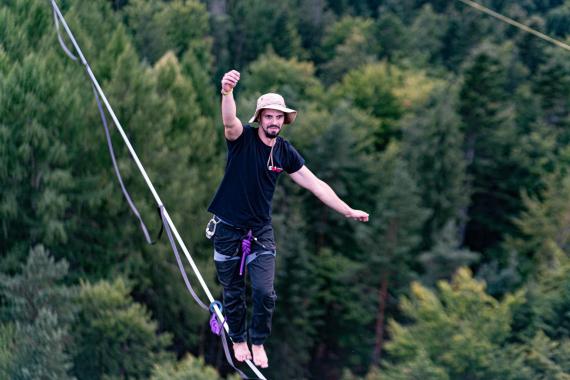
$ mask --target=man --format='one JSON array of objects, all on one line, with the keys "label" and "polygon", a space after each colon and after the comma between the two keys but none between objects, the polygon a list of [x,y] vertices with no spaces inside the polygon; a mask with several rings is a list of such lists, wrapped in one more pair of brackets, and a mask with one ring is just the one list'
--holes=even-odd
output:
[{"label": "man", "polygon": [[240,79],[240,73],[233,70],[226,73],[221,81],[222,95],[221,109],[228,154],[225,175],[208,209],[214,216],[208,225],[207,234],[213,238],[215,262],[218,278],[223,288],[223,305],[235,356],[238,361],[250,360],[252,356],[247,343],[246,326],[245,283],[244,275],[246,268],[250,277],[252,288],[253,311],[249,334],[252,344],[253,360],[256,365],[265,368],[269,365],[263,344],[271,331],[271,320],[276,298],[274,287],[275,260],[276,250],[271,222],[271,203],[278,175],[285,170],[296,183],[309,190],[328,206],[349,218],[364,222],[368,221],[368,213],[353,209],[341,200],[327,184],[317,178],[304,164],[304,160],[289,142],[278,136],[283,126],[294,122],[297,112],[286,107],[284,100],[279,94],[265,94],[258,99],[255,113],[249,122],[257,122],[259,126],[256,130],[249,125],[243,125],[236,115],[236,106],[232,91]]}]

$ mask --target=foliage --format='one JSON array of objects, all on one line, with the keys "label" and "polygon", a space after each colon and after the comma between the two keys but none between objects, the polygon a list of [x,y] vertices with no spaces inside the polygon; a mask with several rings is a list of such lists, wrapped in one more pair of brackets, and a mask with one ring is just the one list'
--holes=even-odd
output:
[{"label": "foliage", "polygon": [[177,363],[167,363],[163,365],[156,365],[152,372],[151,380],[182,380],[186,379],[199,380],[217,380],[221,378],[215,370],[214,368],[205,365],[203,359],[196,358],[188,354],[186,357]]},{"label": "foliage", "polygon": [[417,283],[413,283],[410,297],[403,298],[401,307],[409,322],[404,324],[393,321],[389,324],[393,340],[387,344],[388,359],[386,363],[389,378],[399,378],[401,373],[411,374],[420,369],[418,365],[422,360],[440,379],[485,379],[492,378],[515,379],[525,371],[521,356],[508,343],[513,305],[520,301],[520,295],[505,297],[503,301],[498,301],[485,293],[485,285],[474,280],[469,270],[461,268],[450,283],[439,282],[437,294]]},{"label": "foliage", "polygon": [[165,359],[165,349],[170,341],[170,336],[166,334],[159,334],[157,330],[157,324],[150,319],[150,315],[145,307],[132,301],[129,296],[129,289],[121,279],[111,282],[104,281],[94,284],[82,283],[78,300],[79,310],[77,320],[73,325],[72,332],[75,341],[74,364],[74,371],[78,377],[85,379],[114,378],[148,378],[154,365]]},{"label": "foliage", "polygon": [[[570,69],[566,51],[457,2],[414,0],[349,1],[173,0],[57,0],[62,11],[123,128],[214,296],[219,295],[209,243],[203,236],[207,205],[224,171],[225,143],[221,132],[218,90],[221,74],[235,67],[242,75],[235,93],[240,119],[248,121],[259,95],[271,91],[283,94],[289,106],[300,111],[297,120],[283,132],[305,158],[307,166],[350,206],[370,212],[369,224],[357,224],[326,208],[320,201],[288,179],[280,180],[275,196],[273,218],[279,247],[276,283],[279,298],[271,338],[267,344],[271,365],[268,378],[465,379],[566,379],[569,372],[568,315],[568,176],[570,165]],[[4,0],[0,14],[0,378],[220,378],[210,365],[227,374],[218,340],[208,333],[207,314],[191,303],[166,240],[146,246],[137,223],[122,196],[114,175],[95,103],[81,63],[70,61],[58,44],[50,4],[44,0]],[[569,6],[563,0],[487,1],[494,10],[562,40],[568,40]],[[112,141],[124,181],[153,236],[160,226],[155,201],[111,122]]]},{"label": "foliage", "polygon": [[21,380],[28,379],[73,379],[69,374],[72,365],[68,344],[70,340],[69,326],[75,315],[75,306],[72,302],[75,290],[60,283],[67,272],[68,266],[66,262],[56,262],[42,246],[36,246],[30,253],[21,273],[13,276],[0,275],[0,293],[8,302],[2,308],[3,322],[0,326],[0,339],[3,348],[0,352],[0,373],[2,377]]},{"label": "foliage", "polygon": [[[455,224],[458,231],[464,229],[470,190],[466,171],[467,165],[463,149],[464,135],[461,129],[461,123],[455,110],[456,94],[453,89],[440,87],[433,91],[424,105],[420,107],[401,123],[404,127],[403,136],[406,160],[409,164],[412,175],[416,180],[421,193],[421,200],[422,206],[432,211],[423,228],[423,247],[431,247],[438,244],[436,235],[451,223]],[[463,239],[463,234],[458,232],[456,239],[459,245]]]}]

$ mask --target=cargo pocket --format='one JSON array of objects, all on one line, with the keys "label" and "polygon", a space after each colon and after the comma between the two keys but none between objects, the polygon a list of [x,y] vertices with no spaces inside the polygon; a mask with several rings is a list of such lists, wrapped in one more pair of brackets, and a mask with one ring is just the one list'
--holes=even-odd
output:
[{"label": "cargo pocket", "polygon": [[272,225],[268,224],[261,227],[255,231],[254,230],[254,235],[257,239],[257,246],[255,249],[256,251],[260,250],[271,251],[275,251],[276,247],[274,233]]},{"label": "cargo pocket", "polygon": [[240,241],[241,241],[241,235],[240,231],[233,228],[224,223],[219,223],[217,226],[216,231],[213,237],[214,248],[217,253],[227,256],[233,256],[238,254]]}]

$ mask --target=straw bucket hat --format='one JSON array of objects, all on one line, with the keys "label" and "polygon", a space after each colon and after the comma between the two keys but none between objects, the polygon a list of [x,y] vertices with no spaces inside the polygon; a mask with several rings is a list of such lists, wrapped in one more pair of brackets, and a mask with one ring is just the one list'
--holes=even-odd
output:
[{"label": "straw bucket hat", "polygon": [[285,116],[284,124],[289,124],[293,123],[297,115],[297,111],[286,107],[284,99],[281,95],[274,93],[268,93],[259,97],[257,101],[257,105],[255,113],[249,121],[249,123],[258,122],[261,110],[266,109],[271,109],[284,112]]}]

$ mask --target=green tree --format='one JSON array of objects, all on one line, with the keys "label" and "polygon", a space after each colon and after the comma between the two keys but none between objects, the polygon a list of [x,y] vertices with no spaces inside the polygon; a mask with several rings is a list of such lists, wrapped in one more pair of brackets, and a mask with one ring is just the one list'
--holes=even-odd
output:
[{"label": "green tree", "polygon": [[[467,171],[471,181],[471,202],[468,212],[469,221],[466,228],[465,242],[470,249],[489,252],[499,244],[504,234],[513,231],[513,226],[511,220],[521,209],[520,192],[525,186],[526,168],[521,166],[520,161],[513,157],[520,139],[513,121],[513,111],[506,92],[507,75],[504,61],[496,51],[491,50],[492,46],[483,45],[474,55],[464,72],[464,80],[459,96],[459,111],[463,124],[465,158],[467,162]],[[495,251],[495,255],[502,265],[504,260]]]},{"label": "green tree", "polygon": [[[168,363],[156,365],[153,369],[150,380],[183,380],[187,379],[198,380],[220,380],[222,379],[213,367],[206,366],[202,358],[196,358],[191,355],[188,355],[180,361],[175,363]],[[229,377],[233,379],[238,377]]]},{"label": "green tree", "polygon": [[376,151],[381,151],[393,140],[400,140],[402,133],[399,121],[405,114],[426,101],[437,82],[426,77],[424,72],[403,70],[393,65],[382,62],[367,65],[349,72],[332,90],[334,99],[348,102],[352,106],[374,117],[376,122],[367,128],[368,132],[368,137]]},{"label": "green tree", "polygon": [[524,278],[535,275],[542,270],[558,265],[561,256],[568,254],[567,249],[570,237],[566,230],[568,215],[568,193],[570,189],[570,176],[559,173],[546,177],[546,188],[539,197],[523,194],[523,203],[526,209],[514,221],[520,232],[520,236],[509,236],[505,243],[506,249],[515,252],[519,263],[518,270]]},{"label": "green tree", "polygon": [[461,243],[463,239],[462,231],[466,222],[466,211],[469,201],[469,192],[465,160],[463,152],[463,134],[461,130],[461,122],[455,110],[456,100],[456,94],[453,89],[445,88],[439,88],[430,95],[429,100],[410,117],[403,120],[403,150],[409,164],[412,175],[416,179],[421,196],[422,206],[432,211],[423,228],[424,232],[422,247],[428,250],[432,245],[436,236],[450,223],[454,223],[458,229],[455,240]]},{"label": "green tree", "polygon": [[488,379],[493,378],[510,379],[533,378],[525,376],[529,372],[523,363],[523,355],[513,347],[509,346],[510,325],[512,320],[512,307],[521,301],[520,295],[506,296],[501,302],[486,294],[484,284],[473,279],[469,270],[463,268],[458,271],[451,283],[439,281],[437,292],[433,292],[416,283],[412,285],[410,297],[401,299],[402,312],[411,323],[401,324],[391,320],[390,327],[392,339],[386,346],[389,359],[384,363],[394,379],[400,378],[401,373],[411,373],[418,370],[417,362],[422,358],[439,379]]},{"label": "green tree", "polygon": [[525,286],[525,301],[513,309],[512,341],[519,343],[528,367],[532,369],[532,375],[528,378],[541,378],[566,379],[570,370],[570,326],[568,322],[568,315],[570,315],[570,300],[568,291],[570,286],[568,275],[570,268],[570,261],[567,256],[563,255],[555,266],[544,268],[530,281]]},{"label": "green tree", "polygon": [[0,356],[0,373],[7,378],[18,380],[30,379],[73,379],[69,374],[72,365],[69,350],[70,335],[68,331],[75,314],[75,308],[72,303],[75,289],[60,284],[68,271],[68,265],[65,261],[56,262],[41,245],[31,250],[26,263],[22,265],[21,272],[13,276],[0,275],[0,293],[6,301],[2,308],[3,323],[0,328],[4,348]]},{"label": "green tree", "polygon": [[132,0],[122,9],[125,23],[133,36],[135,44],[142,57],[153,64],[169,50],[174,51],[181,58],[189,49],[198,47],[203,48],[209,48],[209,41],[207,37],[209,32],[208,15],[205,5],[198,1],[192,0],[158,1],[138,0]]},{"label": "green tree", "polygon": [[129,289],[123,280],[119,279],[112,282],[102,281],[95,284],[82,283],[78,300],[79,310],[77,320],[73,325],[72,332],[75,342],[74,359],[74,374],[80,379],[121,378],[141,379],[150,377],[153,366],[160,363],[167,358],[165,350],[170,341],[170,336],[166,334],[158,334],[156,322],[152,321],[150,314],[143,305],[133,302],[129,295]]},{"label": "green tree", "polygon": [[[20,65],[13,65],[3,78],[0,88],[1,121],[0,126],[0,168],[0,180],[4,185],[0,191],[0,215],[3,233],[0,241],[1,251],[8,253],[4,260],[22,260],[26,253],[28,245],[43,242],[50,245],[60,245],[66,242],[69,236],[66,230],[67,222],[64,214],[69,207],[70,193],[73,187],[73,175],[68,165],[69,159],[68,143],[64,141],[65,132],[61,129],[52,127],[53,119],[64,123],[74,120],[65,109],[76,104],[76,100],[67,101],[63,95],[68,88],[59,85],[58,81],[64,79],[62,68],[51,53],[47,57],[34,54],[25,57]],[[50,77],[49,72],[61,69]],[[48,104],[45,99],[52,99]],[[24,119],[21,115],[28,115]]]},{"label": "green tree", "polygon": [[414,256],[421,241],[421,228],[429,214],[429,210],[422,208],[419,195],[419,191],[416,184],[410,175],[406,163],[402,160],[400,151],[396,145],[390,145],[385,153],[379,157],[377,184],[376,204],[371,212],[374,217],[370,222],[370,226],[361,228],[361,237],[359,245],[366,254],[363,258],[367,264],[363,276],[375,294],[375,341],[372,359],[372,364],[377,364],[384,348],[386,315],[393,306],[390,302],[390,295],[398,295],[412,278],[411,268],[415,260]]},{"label": "green tree", "polygon": [[[341,252],[334,252],[327,247],[317,253],[318,266],[312,280],[317,287],[317,294],[314,300],[318,308],[324,312],[319,319],[318,330],[321,334],[317,339],[311,355],[312,359],[310,364],[311,372],[318,374],[324,378],[338,378],[340,374],[340,369],[347,366],[362,371],[368,364],[370,356],[370,348],[373,344],[374,337],[370,332],[370,327],[374,321],[374,305],[370,301],[368,285],[362,280],[365,263],[348,258]],[[334,334],[327,334],[326,331],[334,331]]]},{"label": "green tree", "polygon": [[[407,27],[401,18],[393,12],[389,10],[383,10],[375,21],[374,36],[377,42],[376,42],[378,57],[386,60],[392,63],[396,61],[404,55],[402,52],[407,51],[413,34],[409,33]],[[426,34],[421,33],[425,38]]]},{"label": "green tree", "polygon": [[502,23],[498,23],[493,19],[489,17],[481,17],[480,12],[460,2],[456,2],[448,5],[444,13],[447,17],[447,22],[443,24],[445,32],[442,38],[442,49],[440,54],[445,65],[449,71],[454,72],[459,71],[462,62],[472,61],[469,57],[471,52],[481,41],[485,41],[487,36],[500,36],[508,26]]},{"label": "green tree", "polygon": [[247,71],[243,76],[237,89],[244,92],[243,98],[239,99],[238,111],[243,114],[242,120],[248,120],[253,113],[256,98],[266,92],[277,92],[285,98],[288,107],[296,109],[311,101],[318,99],[322,96],[323,88],[320,82],[315,76],[315,68],[311,62],[300,61],[295,58],[287,59],[280,56],[269,50],[249,65]]},{"label": "green tree", "polygon": [[570,71],[570,66],[562,53],[559,49],[547,48],[545,54],[547,58],[543,64],[538,67],[536,79],[532,82],[533,90],[540,95],[542,109],[544,122],[548,125],[555,127],[559,134],[559,144],[565,146],[570,140],[570,136],[568,133],[568,127],[570,120],[568,101],[568,95],[570,92],[570,81],[568,75]]},{"label": "green tree", "polygon": [[[546,44],[535,36],[523,31],[519,31],[516,33],[520,36],[515,36],[514,40],[519,50],[518,54],[519,54],[521,60],[530,71],[530,73],[535,74],[539,65],[544,64],[545,58]],[[538,30],[544,30],[544,21],[541,17],[535,16],[528,20],[520,21],[532,28]]]},{"label": "green tree", "polygon": [[457,227],[452,221],[443,228],[439,234],[434,236],[434,244],[429,251],[423,252],[417,257],[424,269],[423,281],[429,285],[435,285],[437,281],[444,279],[450,279],[452,274],[460,267],[470,265],[475,263],[479,257],[478,254],[467,249],[461,248],[460,243],[458,238]]},{"label": "green tree", "polygon": [[560,6],[550,9],[546,15],[546,29],[548,34],[557,36],[563,38],[569,34],[570,34],[569,24],[570,18],[570,7],[566,4],[561,4]]},{"label": "green tree", "polygon": [[345,17],[330,26],[325,33],[321,46],[321,54],[323,62],[320,66],[321,75],[325,83],[331,84],[342,78],[346,73],[363,65],[373,63],[379,50],[376,44],[371,45],[369,41],[374,41],[373,37],[374,29],[373,20],[369,19],[354,17]]},{"label": "green tree", "polygon": [[3,378],[9,378],[14,371],[14,360],[15,354],[14,354],[16,342],[16,336],[15,327],[13,323],[0,323],[0,376]]},{"label": "green tree", "polygon": [[[274,318],[272,336],[268,343],[268,351],[273,359],[268,377],[273,378],[281,378],[302,379],[308,377],[312,350],[318,341],[319,332],[323,325],[320,321],[325,312],[317,300],[317,284],[313,280],[317,274],[317,260],[308,249],[306,221],[302,217],[302,197],[298,196],[299,191],[296,185],[288,181],[285,185],[282,181],[276,191],[273,218],[278,246],[276,273],[276,290],[278,298],[277,309]],[[286,363],[277,358],[288,357]]]},{"label": "green tree", "polygon": [[411,63],[417,66],[423,63],[423,68],[429,64],[441,64],[441,52],[443,48],[443,36],[446,30],[441,26],[446,24],[448,20],[445,15],[436,13],[430,1],[427,4],[423,5],[414,20],[410,28],[409,35],[409,45],[406,56],[410,58]]},{"label": "green tree", "polygon": [[293,8],[285,2],[269,2],[258,0],[248,0],[244,1],[233,1],[228,3],[228,12],[231,22],[231,27],[228,31],[228,47],[230,62],[230,66],[239,70],[245,67],[270,47],[280,56],[287,58],[299,57],[303,54],[301,48],[301,40],[296,27]]}]

